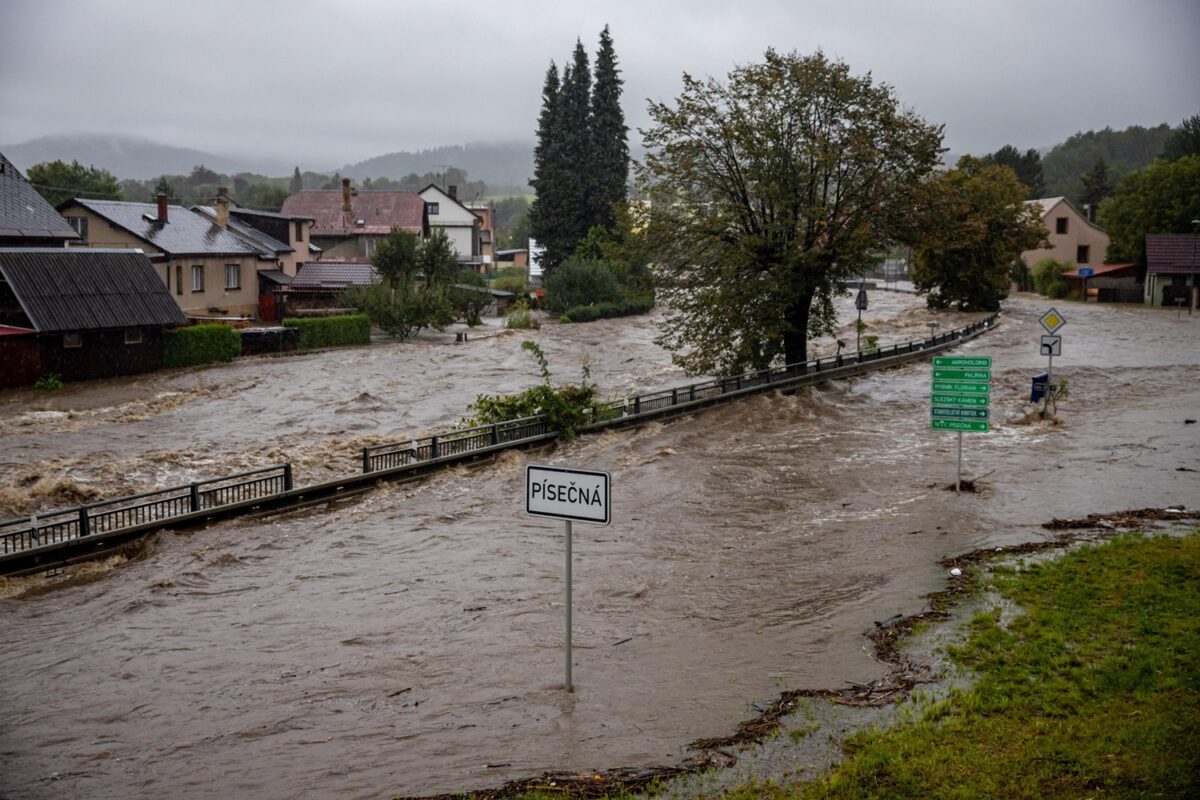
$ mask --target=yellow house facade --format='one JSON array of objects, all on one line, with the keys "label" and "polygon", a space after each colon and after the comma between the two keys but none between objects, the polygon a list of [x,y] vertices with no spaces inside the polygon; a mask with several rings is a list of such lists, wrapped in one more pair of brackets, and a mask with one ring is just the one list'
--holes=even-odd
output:
[{"label": "yellow house facade", "polygon": [[260,253],[253,247],[209,220],[181,206],[167,204],[163,197],[158,204],[94,200],[77,198],[60,205],[59,211],[81,235],[79,246],[111,248],[139,248],[145,253],[182,311],[191,319],[224,317],[256,318],[258,309],[258,268]]}]

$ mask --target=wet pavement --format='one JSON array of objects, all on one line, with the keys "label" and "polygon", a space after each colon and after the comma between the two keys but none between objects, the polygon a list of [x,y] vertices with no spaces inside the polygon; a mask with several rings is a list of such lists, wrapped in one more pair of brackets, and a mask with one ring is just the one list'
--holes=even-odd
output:
[{"label": "wet pavement", "polygon": [[[784,688],[831,687],[880,675],[861,634],[877,620],[921,608],[920,595],[942,586],[941,556],[1048,535],[1037,526],[1050,518],[1145,506],[1200,505],[1200,425],[1185,422],[1200,417],[1200,319],[1136,307],[1059,305],[1068,320],[1055,374],[1070,382],[1058,425],[1024,422],[1030,376],[1045,365],[1036,348],[1044,300],[1015,297],[999,329],[963,346],[961,353],[993,356],[993,432],[965,436],[965,475],[981,480],[980,494],[953,494],[955,435],[929,430],[928,364],[743,401],[669,423],[582,438],[544,453],[504,455],[488,466],[451,470],[418,484],[388,485],[333,508],[234,521],[191,533],[159,535],[143,557],[92,580],[30,597],[0,600],[0,762],[0,796],[375,796],[470,789],[544,771],[677,763],[693,739],[726,734]],[[533,382],[534,368],[513,334],[460,346],[426,342],[250,362],[107,384],[30,409],[24,399],[0,395],[1,476],[14,506],[53,499],[30,491],[40,480],[104,492],[179,480],[195,469],[215,475],[288,452],[312,475],[353,471],[355,440],[417,433],[454,422],[477,391],[512,391]],[[562,529],[554,521],[525,517],[521,505],[526,462],[608,469],[613,474],[613,525],[575,525],[575,695],[562,692]],[[644,319],[545,328],[536,334],[557,373],[573,380],[580,357],[590,355],[604,396],[682,383]],[[874,293],[867,320],[885,343],[923,333],[927,314],[912,297]]]}]

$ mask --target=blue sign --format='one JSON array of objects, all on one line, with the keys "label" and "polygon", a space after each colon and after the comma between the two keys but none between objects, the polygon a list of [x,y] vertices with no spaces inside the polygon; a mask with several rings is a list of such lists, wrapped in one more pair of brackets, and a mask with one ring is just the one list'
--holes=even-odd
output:
[{"label": "blue sign", "polygon": [[1078,275],[1081,277],[1090,277],[1094,275],[1094,269],[1090,267],[1082,267],[1078,269]]}]

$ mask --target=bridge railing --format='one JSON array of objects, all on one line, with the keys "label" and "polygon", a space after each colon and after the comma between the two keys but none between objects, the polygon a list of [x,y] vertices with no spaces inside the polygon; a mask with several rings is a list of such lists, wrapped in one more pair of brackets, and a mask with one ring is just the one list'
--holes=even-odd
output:
[{"label": "bridge railing", "polygon": [[293,482],[291,464],[282,464],[113,499],[86,504],[74,508],[0,522],[0,555],[89,536],[105,534],[124,529],[163,521],[208,509],[265,498],[290,490]]}]

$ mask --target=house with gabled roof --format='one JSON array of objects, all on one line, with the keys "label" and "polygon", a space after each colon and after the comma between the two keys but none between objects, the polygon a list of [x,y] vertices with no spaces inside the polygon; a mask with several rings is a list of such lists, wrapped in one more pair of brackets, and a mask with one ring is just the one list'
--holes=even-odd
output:
[{"label": "house with gabled roof", "polygon": [[43,376],[56,375],[70,381],[146,372],[162,367],[163,329],[188,322],[143,252],[128,249],[60,248],[0,248],[0,365],[0,387],[7,388],[31,384]]},{"label": "house with gabled roof", "polygon": [[1149,234],[1145,235],[1146,270],[1144,299],[1147,305],[1155,306],[1200,308],[1200,231],[1190,234]]},{"label": "house with gabled roof", "polygon": [[341,190],[306,190],[291,195],[284,201],[281,213],[314,219],[310,232],[311,242],[322,249],[322,258],[370,259],[379,243],[394,229],[411,232],[423,238],[428,235],[430,227],[425,204],[418,193],[405,191],[352,189],[349,179],[343,179]]},{"label": "house with gabled roof", "polygon": [[477,267],[482,265],[481,250],[481,217],[457,200],[457,187],[450,185],[446,191],[435,184],[431,184],[422,189],[419,193],[425,204],[431,230],[439,229],[445,232],[461,265]]},{"label": "house with gabled roof", "polygon": [[62,247],[79,239],[79,234],[55,209],[17,169],[7,158],[0,154],[0,247]]},{"label": "house with gabled roof", "polygon": [[58,210],[69,219],[81,219],[87,232],[83,244],[89,247],[142,249],[153,264],[160,278],[185,314],[196,319],[227,318],[254,319],[258,311],[258,268],[265,251],[217,225],[215,221],[178,205],[170,205],[165,196],[160,194],[156,203],[98,200],[75,198],[62,204]]},{"label": "house with gabled roof", "polygon": [[1046,228],[1050,247],[1022,252],[1021,257],[1027,267],[1031,268],[1039,261],[1049,258],[1062,262],[1084,266],[1104,264],[1109,243],[1109,237],[1105,231],[1094,224],[1083,215],[1064,197],[1053,197],[1026,201],[1026,205],[1035,206]]}]

